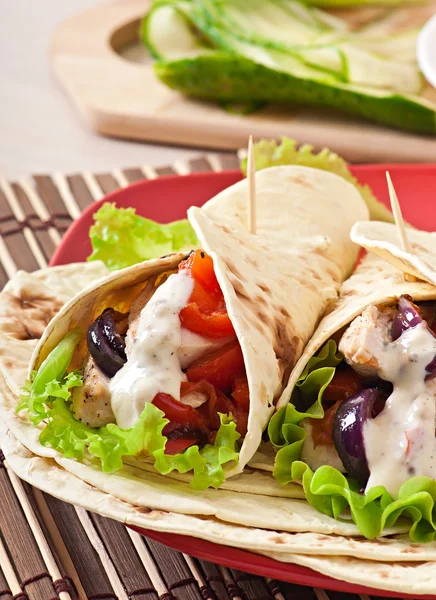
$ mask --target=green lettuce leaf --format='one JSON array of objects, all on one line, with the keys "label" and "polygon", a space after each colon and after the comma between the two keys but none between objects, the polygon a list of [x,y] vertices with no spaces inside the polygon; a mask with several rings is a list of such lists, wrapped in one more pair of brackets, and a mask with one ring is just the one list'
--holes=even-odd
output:
[{"label": "green lettuce leaf", "polygon": [[[306,144],[298,148],[295,140],[283,137],[280,144],[274,140],[260,140],[254,144],[254,154],[256,170],[275,166],[290,165],[299,165],[316,168],[334,173],[338,175],[354,185],[361,194],[369,209],[371,219],[393,223],[394,219],[390,210],[375,197],[369,186],[359,184],[357,180],[352,174],[345,160],[327,148],[322,149],[319,153],[315,153],[311,145]],[[246,174],[247,162],[245,158],[241,162],[242,171]]]},{"label": "green lettuce leaf", "polygon": [[71,410],[71,389],[83,383],[81,374],[75,371],[67,373],[67,369],[80,336],[80,330],[76,329],[68,334],[48,356],[37,371],[25,385],[17,411],[28,410],[29,419],[36,425],[44,420],[46,424],[40,435],[41,444],[51,447],[68,457],[82,462],[86,452],[100,459],[103,471],[110,474],[123,468],[123,457],[147,455],[154,457],[156,470],[165,475],[175,470],[181,473],[193,472],[191,486],[195,489],[205,489],[211,486],[218,488],[224,482],[224,472],[223,465],[238,460],[238,450],[237,443],[240,437],[236,430],[236,424],[231,416],[219,414],[221,424],[216,436],[214,444],[208,444],[201,449],[197,446],[193,446],[181,453],[170,455],[165,454],[166,437],[161,433],[168,422],[163,412],[151,403],[147,403],[137,423],[131,429],[122,429],[113,423],[99,428],[92,428],[76,420]]},{"label": "green lettuce leaf", "polygon": [[[307,464],[299,460],[302,447],[307,435],[305,430],[300,424],[302,420],[309,417],[318,419],[324,416],[322,401],[324,391],[333,378],[336,367],[342,359],[333,340],[329,340],[315,356],[311,358],[297,382],[290,403],[281,409],[272,417],[268,429],[270,440],[277,451],[273,474],[278,483],[284,485],[291,482],[301,482],[307,502],[320,512],[338,520],[351,518],[366,538],[373,539],[381,535],[385,528],[393,527],[401,516],[410,519],[409,536],[413,542],[421,543],[433,541],[436,537],[436,481],[426,477],[413,477],[403,484],[396,499],[389,494],[384,486],[378,486],[370,489],[364,494],[360,493],[360,485],[353,479],[345,476],[333,467],[325,465],[313,472]],[[291,402],[297,402],[299,406],[310,406],[305,412],[298,411]]]},{"label": "green lettuce leaf", "polygon": [[190,250],[198,246],[198,240],[188,220],[184,219],[167,224],[161,224],[137,215],[133,208],[117,208],[114,203],[104,203],[94,216],[94,223],[90,229],[90,237],[93,250],[88,260],[102,260],[107,267],[111,271],[127,267],[151,258],[155,258],[181,250]]},{"label": "green lettuce leaf", "polygon": [[17,413],[24,409],[28,410],[30,420],[36,425],[47,418],[47,407],[50,407],[56,398],[62,398],[66,400],[71,396],[70,389],[82,385],[82,379],[79,373],[75,371],[66,374],[67,368],[71,361],[74,350],[81,336],[81,331],[77,328],[67,334],[43,362],[37,372],[33,372],[30,381],[26,381],[16,411]]},{"label": "green lettuce leaf", "polygon": [[348,511],[362,534],[369,540],[381,536],[385,528],[393,527],[401,516],[410,520],[409,537],[414,543],[426,543],[434,541],[436,536],[436,481],[427,477],[413,477],[403,484],[396,499],[393,499],[384,486],[377,486],[368,490],[365,494],[359,493],[359,485],[352,478],[347,478],[333,467],[327,466],[320,467],[314,472],[303,462],[297,461],[292,464],[292,481],[301,481],[307,501],[319,511],[338,520],[347,516]]},{"label": "green lettuce leaf", "polygon": [[[337,365],[342,361],[342,357],[337,351],[337,346],[334,340],[329,340],[321,349],[316,356],[311,358],[296,383],[290,402],[275,413],[269,422],[268,429],[269,438],[277,452],[275,461],[273,474],[278,483],[285,485],[293,480],[292,463],[300,458],[302,446],[307,436],[306,430],[299,423],[306,418],[321,419],[324,415],[322,404],[322,399],[324,391],[333,378]],[[299,406],[309,406],[303,413],[295,408],[294,402]]]}]

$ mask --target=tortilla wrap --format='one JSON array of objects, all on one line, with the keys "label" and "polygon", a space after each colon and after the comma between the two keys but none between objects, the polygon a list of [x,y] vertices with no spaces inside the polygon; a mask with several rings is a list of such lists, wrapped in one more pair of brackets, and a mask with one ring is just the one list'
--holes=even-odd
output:
[{"label": "tortilla wrap", "polygon": [[342,284],[338,301],[328,309],[327,313],[320,322],[313,336],[307,345],[292,373],[287,386],[277,404],[277,408],[284,406],[288,403],[296,382],[303,371],[308,361],[330,338],[363,312],[368,306],[395,303],[400,295],[409,294],[415,301],[436,300],[436,288],[429,283],[421,281],[413,282],[406,281],[402,272],[388,262],[376,255],[370,253],[366,255],[352,276]]},{"label": "tortilla wrap", "polygon": [[[330,576],[357,584],[411,594],[433,594],[436,584],[436,544],[416,544],[412,546],[400,535],[371,542],[360,538],[353,539],[339,535],[327,535],[320,533],[289,533],[243,526],[222,521],[213,514],[200,517],[175,513],[164,509],[152,510],[122,501],[94,486],[61,467],[53,460],[33,455],[9,433],[0,437],[6,460],[6,466],[27,482],[60,499],[69,502],[74,501],[82,507],[134,527],[184,535],[194,535],[212,542],[247,549],[280,561],[303,565]],[[168,495],[166,478],[160,477],[163,481],[155,486],[163,498]],[[258,504],[257,510],[261,515],[267,497],[257,496]],[[246,494],[234,494],[242,505]],[[214,498],[221,491],[213,491]],[[80,468],[86,466],[75,463]]]},{"label": "tortilla wrap", "polygon": [[[299,166],[290,167],[272,167],[256,173],[256,233],[263,237],[269,246],[280,250],[301,252],[305,250],[312,253],[320,252],[340,270],[342,281],[351,274],[356,258],[355,249],[350,253],[349,239],[344,234],[356,220],[369,219],[369,213],[360,195],[352,184],[344,184],[344,180],[336,175],[319,169]],[[230,222],[233,227],[246,229],[248,221],[248,183],[245,179],[222,191],[202,207],[208,216],[218,221]],[[366,217],[358,217],[363,211]]]},{"label": "tortilla wrap", "polygon": [[402,271],[423,280],[436,285],[436,233],[433,233],[411,229],[407,229],[407,237],[411,246],[411,252],[403,250],[397,227],[392,224],[377,222],[358,222],[352,227],[351,238],[358,244],[388,261]]},{"label": "tortilla wrap", "polygon": [[[211,210],[219,206],[216,199],[207,204],[205,209],[190,208],[188,217],[199,239],[201,246],[213,259],[215,273],[224,296],[227,310],[243,353],[250,395],[250,407],[247,432],[240,451],[238,464],[226,472],[227,476],[240,472],[257,450],[262,434],[274,409],[274,402],[282,392],[286,380],[302,352],[324,310],[337,296],[337,288],[354,264],[358,249],[349,239],[349,232],[357,215],[367,216],[367,209],[355,188],[337,176],[302,167],[280,167],[259,172],[256,177],[258,220],[259,233],[255,236],[247,231],[239,203],[242,196],[248,197],[247,181],[242,181],[226,191],[221,218]],[[126,314],[132,301],[148,280],[170,270],[176,269],[183,255],[176,255],[145,262],[109,275],[102,283],[69,301],[47,327],[35,351],[29,371],[36,369],[71,329],[77,326],[85,331],[107,306]],[[268,214],[278,214],[286,208],[288,212],[282,215],[282,226]],[[305,202],[298,201],[300,193]]]},{"label": "tortilla wrap", "polygon": [[18,395],[26,378],[32,354],[45,328],[54,316],[68,300],[88,286],[94,284],[108,273],[102,262],[96,261],[91,263],[77,263],[38,270],[30,274],[20,270],[14,276],[5,286],[0,295],[0,370],[14,394]]},{"label": "tortilla wrap", "polygon": [[[407,593],[433,593],[436,585],[434,573],[435,544],[411,544],[402,536],[393,534],[406,531],[409,527],[399,520],[394,528],[383,533],[393,537],[370,541],[362,539],[356,526],[350,521],[338,521],[318,512],[304,501],[294,499],[289,495],[290,485],[280,489],[268,475],[249,469],[226,482],[221,490],[194,491],[184,483],[147,471],[147,465],[126,465],[122,471],[109,475],[102,472],[96,462],[79,463],[41,445],[38,439],[40,430],[34,426],[22,415],[15,415],[16,398],[0,380],[0,414],[13,434],[7,434],[1,439],[8,466],[28,482],[59,498],[135,526],[163,531],[192,535],[220,543],[253,550],[289,562],[303,564],[321,572],[356,583]],[[350,321],[368,304],[383,302],[380,297],[392,299],[398,294],[409,293],[416,299],[432,299],[436,296],[435,288],[424,283],[405,283],[400,272],[376,257],[368,256],[351,279],[344,284],[338,304],[323,320],[315,335],[325,336],[313,350],[312,354],[339,328]],[[105,304],[105,292],[111,301],[118,297],[109,281],[124,282],[125,273],[110,275],[102,284],[92,287],[69,303],[70,308],[62,310],[59,317],[73,309],[85,321],[86,299]],[[224,224],[209,220],[200,210],[198,235],[206,251],[213,253]],[[143,284],[139,271],[145,267],[152,269],[168,268],[177,263],[178,257],[169,257],[128,270],[129,289],[132,293]],[[220,284],[230,297],[239,299],[221,254],[218,250],[214,259],[223,271],[218,273]],[[261,252],[270,260],[273,254],[280,257],[282,266],[296,254],[271,252],[264,245]],[[250,243],[241,228],[235,227],[239,253]],[[242,305],[244,317],[252,316],[247,299],[245,304],[232,304],[231,309],[237,317]],[[260,279],[265,271],[260,263],[254,276]],[[383,278],[383,285],[374,291],[373,283]],[[244,263],[234,262],[236,268],[244,274]],[[273,328],[265,329],[265,339],[270,340]],[[227,251],[239,256],[230,243]],[[270,295],[275,300],[275,281]],[[247,335],[242,325],[241,332]]]}]

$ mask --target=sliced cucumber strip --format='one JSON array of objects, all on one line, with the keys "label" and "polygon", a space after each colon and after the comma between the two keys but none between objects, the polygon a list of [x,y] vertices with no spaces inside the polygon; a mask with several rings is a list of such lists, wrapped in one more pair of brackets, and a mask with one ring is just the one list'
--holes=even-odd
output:
[{"label": "sliced cucumber strip", "polygon": [[395,17],[390,11],[381,11],[379,25],[374,21],[353,32],[344,20],[296,0],[180,0],[160,0],[154,3],[143,24],[143,37],[152,54],[161,61],[156,65],[156,73],[166,84],[187,94],[232,103],[291,102],[333,107],[379,122],[406,129],[436,133],[435,118],[436,104],[422,98],[424,81],[416,63],[414,48],[418,31],[416,27],[396,34],[391,33]]},{"label": "sliced cucumber strip", "polygon": [[157,76],[170,87],[199,98],[238,102],[258,101],[331,107],[380,123],[407,130],[436,135],[436,116],[435,105],[419,97],[395,94],[379,89],[354,86],[337,82],[335,84],[298,77],[260,65],[244,57],[215,52],[192,59],[158,62],[155,67]]}]

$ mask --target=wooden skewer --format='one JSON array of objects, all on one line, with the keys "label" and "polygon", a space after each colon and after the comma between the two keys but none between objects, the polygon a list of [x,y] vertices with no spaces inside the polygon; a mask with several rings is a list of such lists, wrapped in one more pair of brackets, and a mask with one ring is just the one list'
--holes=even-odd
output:
[{"label": "wooden skewer", "polygon": [[251,234],[256,234],[256,192],[255,171],[255,167],[252,136],[250,134],[248,144],[247,168],[248,190],[248,228]]},{"label": "wooden skewer", "polygon": [[[409,253],[413,253],[413,251],[409,240],[407,236],[403,217],[399,201],[392,182],[389,172],[386,170],[386,175],[390,199],[391,207],[400,238],[401,245],[403,250]],[[404,276],[406,281],[412,282],[417,281],[417,277],[406,273]]]}]

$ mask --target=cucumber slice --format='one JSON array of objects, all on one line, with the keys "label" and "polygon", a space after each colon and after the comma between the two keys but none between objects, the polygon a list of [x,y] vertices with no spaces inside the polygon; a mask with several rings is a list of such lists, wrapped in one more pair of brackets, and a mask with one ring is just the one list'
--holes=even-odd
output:
[{"label": "cucumber slice", "polygon": [[436,114],[435,105],[419,97],[399,95],[373,88],[367,88],[338,83],[333,84],[295,76],[258,64],[248,58],[217,52],[177,61],[161,61],[155,64],[156,74],[165,84],[190,96],[206,99],[215,99],[234,102],[260,101],[330,107],[380,123],[401,129],[430,134],[436,134]]},{"label": "cucumber slice", "polygon": [[338,80],[358,85],[366,85],[402,93],[419,94],[423,83],[415,61],[406,64],[401,60],[387,56],[379,56],[363,47],[365,41],[362,35],[357,35],[361,45],[353,44],[355,36],[351,33],[338,28],[334,29],[321,21],[322,11],[311,9],[293,0],[252,0],[248,3],[244,0],[200,0],[197,4],[202,8],[203,18],[203,27],[198,24],[220,49],[241,54],[266,66],[299,75],[301,71],[296,61],[301,61],[305,66],[314,68],[336,76]]},{"label": "cucumber slice", "polygon": [[336,75],[341,81],[346,81],[347,75],[347,65],[342,51],[338,47],[332,46],[327,46],[325,47],[315,47],[304,49],[298,52],[298,55],[304,62],[308,66],[314,67],[325,70]]},{"label": "cucumber slice", "polygon": [[[387,6],[394,7],[398,6],[400,7],[405,4],[404,0],[304,0],[305,4],[322,8],[344,8],[362,6]],[[408,5],[418,4],[417,5],[423,4],[423,0],[407,0]]]},{"label": "cucumber slice", "polygon": [[195,33],[191,25],[190,16],[192,12],[192,3],[188,0],[174,2],[170,1],[155,3],[143,22],[142,29],[142,38],[154,58],[178,59],[184,57],[194,57],[208,49]]},{"label": "cucumber slice", "polygon": [[224,29],[235,36],[251,43],[278,47],[285,46],[299,46],[311,44],[316,38],[327,26],[313,16],[308,8],[289,0],[249,0],[201,0],[198,4],[201,8],[204,20],[204,32],[218,43],[222,43],[215,38],[216,29]]},{"label": "cucumber slice", "polygon": [[383,88],[395,92],[407,94],[419,94],[422,89],[424,82],[423,78],[416,65],[398,62],[375,56],[370,54],[364,50],[353,46],[350,44],[343,44],[341,48],[345,60],[347,73],[347,81],[352,84],[359,85],[365,85],[377,88]]},{"label": "cucumber slice", "polygon": [[[436,104],[419,97],[423,87],[423,80],[411,51],[416,29],[393,36],[375,35],[375,23],[371,24],[369,36],[365,27],[356,32],[347,31],[337,18],[330,24],[323,17],[323,11],[302,5],[292,0],[214,0],[161,0],[155,3],[144,21],[143,37],[152,54],[160,59],[155,70],[164,83],[189,95],[231,103],[291,102],[334,107],[376,121],[404,129],[436,133],[435,118]],[[392,16],[385,13],[384,21],[394,22]],[[219,71],[228,67],[229,73]]]},{"label": "cucumber slice", "polygon": [[351,41],[358,47],[376,54],[380,56],[388,57],[400,62],[416,63],[416,45],[420,29],[415,29],[394,35],[382,37],[383,36],[372,36],[356,34]]}]

